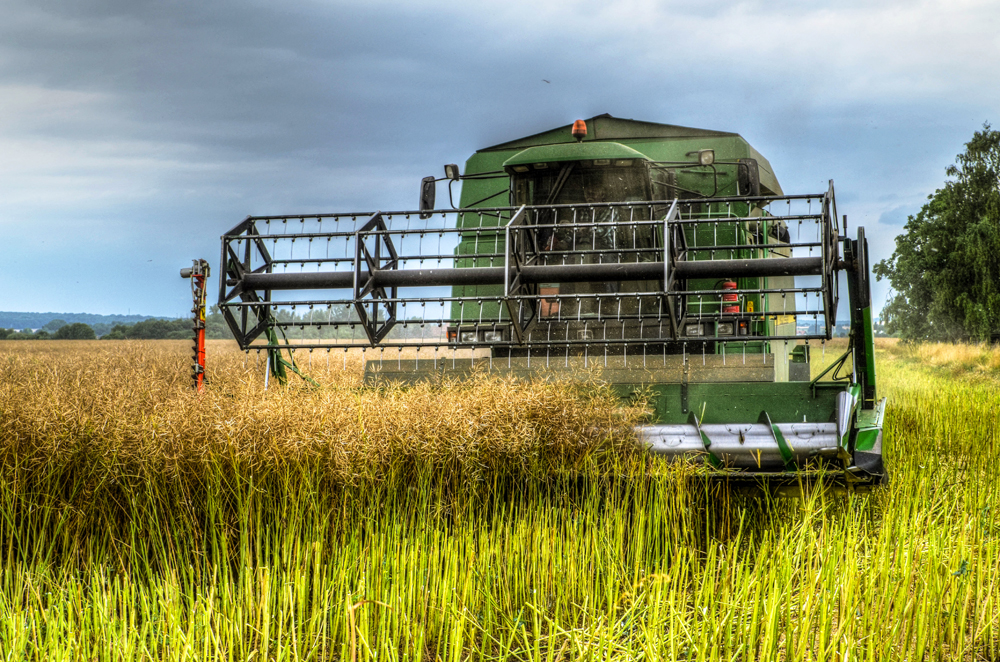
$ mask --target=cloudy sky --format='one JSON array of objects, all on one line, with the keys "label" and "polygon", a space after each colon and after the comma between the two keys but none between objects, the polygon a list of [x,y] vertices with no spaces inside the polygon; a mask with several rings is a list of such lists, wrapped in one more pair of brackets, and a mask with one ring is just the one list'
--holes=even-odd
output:
[{"label": "cloudy sky", "polygon": [[[599,114],[740,133],[771,161],[786,193],[818,193],[834,178],[840,211],[868,229],[874,259],[888,258],[903,223],[945,179],[944,170],[984,121],[1000,124],[1000,3],[973,0],[800,2],[789,0],[727,2],[506,0],[500,3],[394,0],[390,2],[175,0],[0,0],[0,228],[4,257],[0,280],[0,310],[188,315],[191,294],[177,272],[197,256],[218,263],[220,235],[249,214],[414,208],[421,176],[440,175],[442,163],[462,163],[476,149]],[[887,287],[875,285],[874,305],[881,307]]]}]

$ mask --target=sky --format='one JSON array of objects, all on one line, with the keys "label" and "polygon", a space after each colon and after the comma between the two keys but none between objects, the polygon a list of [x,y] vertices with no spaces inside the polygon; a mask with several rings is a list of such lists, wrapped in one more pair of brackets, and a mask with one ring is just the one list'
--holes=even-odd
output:
[{"label": "sky", "polygon": [[[873,262],[890,257],[903,224],[945,180],[945,169],[985,122],[1000,123],[1000,3],[968,0],[799,2],[790,0],[681,2],[644,0],[474,3],[465,1],[270,2],[194,0],[3,0],[0,4],[0,230],[4,256],[0,279],[0,310],[188,316],[190,289],[178,270],[203,257],[217,270],[221,234],[249,215],[413,209],[422,176],[441,176],[444,163],[463,163],[475,150],[604,113],[617,117],[740,133],[770,161],[786,193],[819,193],[834,179],[839,211],[867,230]],[[873,283],[873,305],[880,310],[888,292],[886,283]]]}]

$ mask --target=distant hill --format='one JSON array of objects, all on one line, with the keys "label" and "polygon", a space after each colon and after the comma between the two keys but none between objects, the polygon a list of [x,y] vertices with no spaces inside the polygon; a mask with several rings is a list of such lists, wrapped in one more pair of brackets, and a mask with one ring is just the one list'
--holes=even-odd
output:
[{"label": "distant hill", "polygon": [[70,324],[75,323],[83,323],[93,326],[97,324],[111,326],[118,324],[131,324],[150,319],[156,319],[156,316],[132,315],[104,315],[85,313],[60,313],[48,312],[44,313],[0,311],[0,328],[11,329],[39,329],[52,320],[60,319]]}]

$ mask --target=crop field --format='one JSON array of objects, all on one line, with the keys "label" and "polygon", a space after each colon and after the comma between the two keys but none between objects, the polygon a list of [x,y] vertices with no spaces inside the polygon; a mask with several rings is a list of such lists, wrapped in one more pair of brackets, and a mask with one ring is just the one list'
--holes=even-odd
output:
[{"label": "crop field", "polygon": [[208,389],[194,394],[189,377],[190,343],[177,341],[0,341],[0,660],[317,660],[566,660],[1000,660],[1000,351],[976,346],[880,344],[877,355],[881,394],[889,397],[884,443],[891,483],[866,495],[813,488],[800,499],[737,494],[685,464],[667,464],[636,451],[628,432],[645,412],[642,401],[625,406],[593,374],[586,383],[521,383],[486,377],[412,387],[363,388],[360,357],[298,353],[301,366],[320,386],[296,380],[264,390],[263,361],[221,341],[209,346]]}]

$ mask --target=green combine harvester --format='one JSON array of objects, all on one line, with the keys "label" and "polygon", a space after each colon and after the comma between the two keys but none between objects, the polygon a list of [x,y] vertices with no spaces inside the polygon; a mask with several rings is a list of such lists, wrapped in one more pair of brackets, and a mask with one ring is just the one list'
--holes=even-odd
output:
[{"label": "green combine harvester", "polygon": [[[331,361],[361,347],[367,356],[366,379],[412,382],[482,371],[532,378],[576,378],[597,373],[625,398],[647,397],[653,408],[652,421],[636,428],[636,441],[651,452],[703,462],[726,479],[783,485],[823,473],[852,488],[873,486],[885,480],[881,444],[885,399],[877,399],[867,245],[862,227],[854,240],[842,235],[832,181],[826,191],[808,195],[784,195],[768,161],[737,134],[600,116],[477,151],[464,166],[445,165],[445,178],[424,178],[417,211],[250,216],[222,237],[222,274],[219,304],[241,347],[270,353],[323,351]],[[834,335],[841,272],[847,277],[851,328],[846,351],[818,376],[811,375],[810,362]],[[444,180],[452,202],[455,182],[461,182],[460,205],[435,209],[436,185]]]}]

